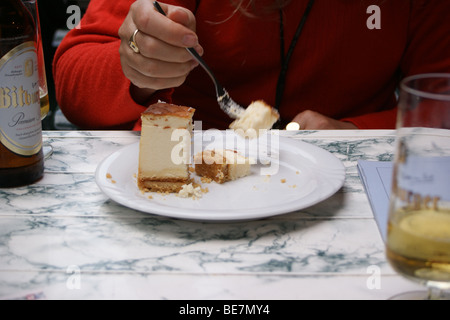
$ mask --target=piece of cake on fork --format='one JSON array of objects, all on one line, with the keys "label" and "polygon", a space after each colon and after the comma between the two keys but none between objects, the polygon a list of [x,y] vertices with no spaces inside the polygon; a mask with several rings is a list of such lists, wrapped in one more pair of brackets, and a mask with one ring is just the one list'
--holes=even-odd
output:
[{"label": "piece of cake on fork", "polygon": [[141,116],[142,122],[142,128],[139,151],[139,167],[137,181],[139,188],[144,191],[170,193],[175,193],[180,191],[184,185],[190,182],[189,164],[190,160],[191,138],[193,127],[193,117],[195,109],[189,107],[181,106],[160,102],[149,107]]},{"label": "piece of cake on fork", "polygon": [[280,115],[278,111],[266,103],[262,100],[258,100],[251,103],[240,118],[231,123],[230,128],[234,130],[242,136],[250,138],[255,138],[259,136],[261,132],[267,131],[272,128],[275,123],[280,119]]}]

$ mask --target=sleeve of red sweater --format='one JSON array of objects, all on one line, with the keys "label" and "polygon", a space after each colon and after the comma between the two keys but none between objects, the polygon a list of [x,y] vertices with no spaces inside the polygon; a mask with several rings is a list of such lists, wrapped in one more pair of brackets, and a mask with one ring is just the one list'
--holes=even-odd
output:
[{"label": "sleeve of red sweater", "polygon": [[[450,1],[434,0],[417,0],[412,2],[411,12],[405,14],[410,14],[410,22],[408,30],[408,43],[400,67],[402,76],[406,77],[423,73],[450,73]],[[361,129],[374,129],[395,128],[396,122],[397,108],[391,110],[368,114],[357,117],[345,119],[343,120],[351,122]]]},{"label": "sleeve of red sweater", "polygon": [[[131,129],[147,106],[138,105],[132,98],[130,94],[130,81],[123,75],[119,52],[120,40],[118,36],[118,31],[128,13],[133,0],[112,1],[108,0],[92,0],[79,28],[71,30],[59,47],[55,55],[53,67],[57,100],[62,111],[71,122],[83,129]],[[155,94],[152,103],[161,100],[169,102],[172,90],[164,90]]]}]

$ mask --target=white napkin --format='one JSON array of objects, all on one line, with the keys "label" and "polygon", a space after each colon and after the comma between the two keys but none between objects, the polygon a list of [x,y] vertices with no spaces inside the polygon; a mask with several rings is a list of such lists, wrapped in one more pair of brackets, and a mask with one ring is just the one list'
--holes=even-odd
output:
[{"label": "white napkin", "polygon": [[387,228],[389,211],[389,202],[391,191],[393,163],[391,162],[384,162],[359,160],[357,167],[372,209],[376,221],[381,234],[384,241],[386,241]]}]

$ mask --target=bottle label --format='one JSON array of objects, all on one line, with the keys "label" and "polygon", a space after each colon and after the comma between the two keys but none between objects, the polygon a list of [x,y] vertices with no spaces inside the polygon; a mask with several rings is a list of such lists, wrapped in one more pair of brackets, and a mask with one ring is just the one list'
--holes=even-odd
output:
[{"label": "bottle label", "polygon": [[23,43],[12,50],[0,59],[0,142],[11,151],[22,156],[30,156],[38,153],[42,146],[42,129],[40,109],[39,77],[38,73],[37,56],[35,44],[33,41]]}]

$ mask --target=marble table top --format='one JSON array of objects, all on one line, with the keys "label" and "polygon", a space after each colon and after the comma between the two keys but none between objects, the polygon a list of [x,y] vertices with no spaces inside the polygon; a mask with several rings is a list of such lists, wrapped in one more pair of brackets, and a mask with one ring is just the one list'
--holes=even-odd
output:
[{"label": "marble table top", "polygon": [[31,186],[11,189],[0,189],[0,299],[12,299],[28,297],[51,299],[133,299],[254,300],[331,299],[387,299],[397,294],[422,288],[398,276],[390,267],[385,258],[384,245],[355,164],[359,159],[386,161],[393,160],[394,131],[346,131],[286,132],[282,134],[317,146],[329,151],[342,161],[346,168],[346,180],[343,188],[326,201],[300,211],[261,220],[232,223],[210,223],[177,220],[134,211],[113,202],[101,192],[96,183],[94,173],[100,162],[112,153],[139,140],[139,133],[124,131],[97,132],[69,131],[44,131],[44,141],[50,143],[55,151],[46,162],[45,177],[39,182]]}]

